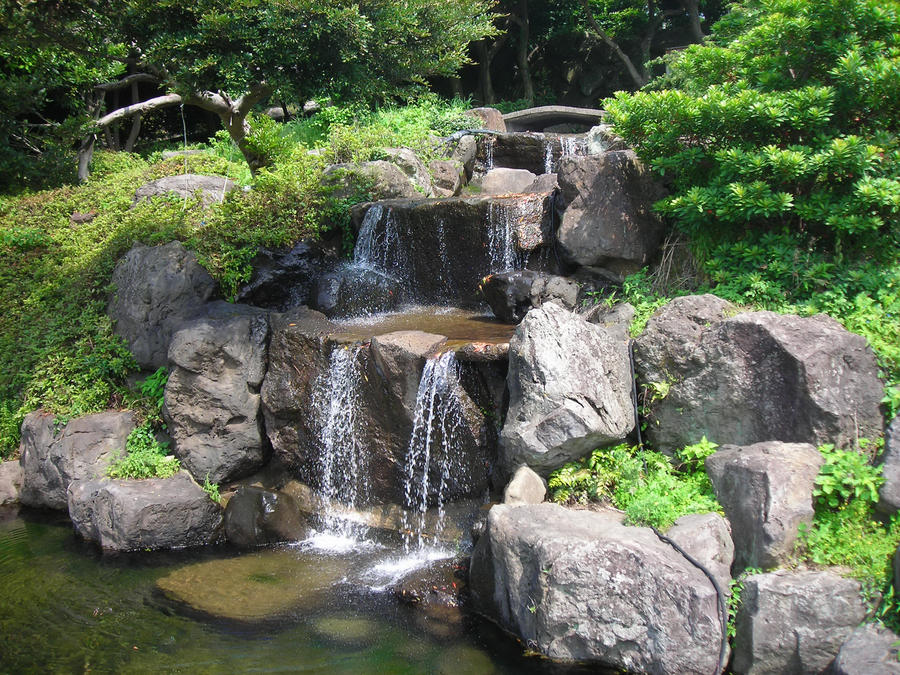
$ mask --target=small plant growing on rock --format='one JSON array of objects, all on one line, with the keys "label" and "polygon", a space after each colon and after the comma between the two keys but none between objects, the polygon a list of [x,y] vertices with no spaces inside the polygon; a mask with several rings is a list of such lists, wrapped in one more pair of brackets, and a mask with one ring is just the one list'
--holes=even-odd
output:
[{"label": "small plant growing on rock", "polygon": [[736,617],[741,604],[745,581],[750,576],[762,573],[762,570],[758,568],[747,568],[730,581],[729,595],[728,600],[728,617],[727,632],[729,639],[734,639],[736,632]]},{"label": "small plant growing on rock", "polygon": [[132,431],[128,436],[124,455],[113,461],[107,469],[107,476],[114,478],[129,478],[133,479],[152,478],[166,478],[172,476],[180,470],[180,463],[176,457],[167,454],[168,449],[167,444],[160,443],[156,438],[151,424],[147,422]]},{"label": "small plant growing on rock", "polygon": [[164,401],[164,396],[168,375],[166,368],[163,365],[152,374],[147,377],[140,385],[141,396],[148,400],[151,407],[155,410],[157,414],[161,411]]},{"label": "small plant growing on rock", "polygon": [[813,493],[820,505],[832,508],[837,508],[848,503],[852,499],[858,499],[867,502],[874,503],[878,501],[878,490],[884,482],[880,468],[870,464],[867,456],[857,451],[836,449],[833,444],[826,444],[818,447],[826,462],[820,469]]},{"label": "small plant growing on rock", "polygon": [[207,472],[204,482],[202,486],[203,489],[214,502],[219,503],[220,499],[220,494],[219,485],[215,483],[211,483],[209,479],[209,475]]}]

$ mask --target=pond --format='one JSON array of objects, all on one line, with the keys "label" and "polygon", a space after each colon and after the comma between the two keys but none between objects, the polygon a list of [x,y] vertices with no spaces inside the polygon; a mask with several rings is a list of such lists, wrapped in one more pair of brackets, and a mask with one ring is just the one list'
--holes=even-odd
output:
[{"label": "pond", "polygon": [[0,512],[0,671],[13,673],[162,672],[208,673],[273,672],[332,673],[454,673],[570,673],[541,659],[522,656],[522,647],[489,623],[452,608],[419,608],[403,605],[388,591],[386,582],[398,568],[396,553],[373,544],[338,553],[302,544],[243,553],[225,547],[122,555],[103,554],[75,537],[67,517],[26,511]]}]

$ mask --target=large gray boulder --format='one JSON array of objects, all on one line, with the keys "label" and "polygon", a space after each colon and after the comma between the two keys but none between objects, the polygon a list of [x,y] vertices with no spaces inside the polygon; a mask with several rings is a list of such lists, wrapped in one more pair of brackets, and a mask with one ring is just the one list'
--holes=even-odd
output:
[{"label": "large gray boulder", "polygon": [[150,198],[171,195],[180,199],[191,199],[199,191],[203,205],[207,207],[214,203],[223,201],[225,194],[235,189],[235,183],[226,177],[192,174],[182,174],[173,176],[166,176],[148,183],[138,188],[133,198],[133,205]]},{"label": "large gray boulder", "polygon": [[814,513],[812,493],[818,472],[825,460],[813,445],[775,442],[764,442],[745,447],[724,446],[706,459],[705,465],[718,499],[722,505],[731,524],[736,548],[735,562],[737,571],[749,567],[770,569],[786,561],[793,553],[800,524],[811,524]]},{"label": "large gray boulder", "polygon": [[900,416],[897,416],[886,429],[884,447],[881,457],[882,474],[885,480],[879,491],[879,500],[876,507],[880,512],[890,516],[900,510]]},{"label": "large gray boulder", "polygon": [[842,577],[831,571],[780,571],[751,576],[745,580],[736,621],[733,667],[734,672],[743,675],[820,673],[825,670],[837,655],[843,643],[865,618],[867,610],[858,581]]},{"label": "large gray boulder", "polygon": [[402,402],[410,418],[414,415],[420,376],[428,356],[435,354],[439,348],[447,342],[447,337],[420,331],[398,331],[373,337],[369,345],[374,367],[387,383],[393,396]]},{"label": "large gray boulder", "polygon": [[688,514],[678,519],[665,534],[687,553],[710,571],[724,593],[730,593],[731,571],[734,560],[735,547],[732,536],[732,531],[727,520],[717,513],[706,513],[702,514]]},{"label": "large gray boulder", "polygon": [[567,462],[581,457],[595,448],[621,441],[635,427],[629,359],[625,345],[615,341],[601,328],[552,302],[529,312],[517,328],[510,342],[508,377],[509,407],[500,442],[502,463],[508,473],[523,463],[545,475]]},{"label": "large gray boulder", "polygon": [[71,482],[68,492],[69,513],[76,531],[83,538],[95,542],[105,549],[120,551],[178,548],[211,544],[217,537],[222,518],[222,508],[183,470],[173,477],[138,480],[123,479],[79,480]]},{"label": "large gray boulder", "polygon": [[465,114],[473,118],[479,129],[485,129],[500,132],[506,132],[507,130],[503,114],[495,108],[489,107],[479,107],[468,110]]},{"label": "large gray boulder", "polygon": [[726,318],[731,306],[711,296],[692,296],[673,300],[656,312],[635,344],[635,359],[639,383],[666,385],[667,394],[650,403],[648,436],[653,445],[667,453],[696,442],[703,436],[721,444],[746,445],[771,440],[818,445],[829,442],[844,447],[854,446],[858,437],[879,438],[883,432],[879,405],[883,389],[874,355],[863,337],[848,332],[836,321],[822,314],[806,318],[769,312],[745,312]]},{"label": "large gray boulder", "polygon": [[830,675],[900,675],[900,637],[884,626],[869,623],[857,628],[843,644],[829,671]]},{"label": "large gray boulder", "polygon": [[267,458],[260,408],[260,389],[266,369],[268,333],[268,316],[264,310],[222,302],[211,304],[203,317],[187,324],[173,336],[169,350],[169,377],[166,387],[163,415],[174,443],[174,452],[196,479],[219,483],[251,474],[262,466]]},{"label": "large gray boulder", "polygon": [[563,211],[557,235],[564,255],[572,262],[582,266],[601,267],[622,275],[636,271],[647,264],[660,245],[664,230],[662,221],[652,210],[652,205],[664,196],[664,191],[631,150],[610,152],[594,156],[561,158],[557,172]]},{"label": "large gray boulder", "polygon": [[503,491],[503,503],[509,505],[539,504],[544,501],[547,491],[547,483],[542,477],[523,464],[517,469]]},{"label": "large gray boulder", "polygon": [[[432,176],[433,186],[433,190],[436,196],[441,196],[446,197],[458,195],[466,181],[466,175],[464,165],[458,160],[434,160],[429,163],[429,169]],[[474,141],[472,141],[472,155],[474,159]]]},{"label": "large gray boulder", "polygon": [[509,323],[518,323],[530,309],[541,306],[547,301],[555,301],[568,309],[574,309],[577,303],[580,287],[577,283],[565,277],[529,270],[518,270],[493,274],[484,279],[481,285],[481,290],[493,313],[500,320]]},{"label": "large gray boulder", "polygon": [[622,525],[622,515],[609,511],[573,511],[551,503],[529,506],[495,505],[489,512],[487,528],[474,550],[470,571],[470,589],[477,610],[493,618],[535,650],[555,660],[585,662],[616,670],[659,673],[716,673],[723,626],[719,615],[717,594],[706,575],[648,529]]},{"label": "large gray boulder", "polygon": [[386,148],[381,151],[385,159],[398,167],[412,182],[421,195],[427,197],[432,196],[432,185],[430,173],[422,160],[410,148]]},{"label": "large gray boulder", "polygon": [[21,503],[28,506],[63,510],[67,508],[67,489],[71,481],[103,477],[112,460],[125,452],[127,438],[136,425],[131,412],[105,412],[58,422],[54,415],[39,411],[27,415],[22,423],[20,448],[23,477]]},{"label": "large gray boulder", "polygon": [[385,199],[419,197],[423,196],[409,177],[394,163],[384,160],[376,160],[359,163],[344,163],[329,165],[324,171],[321,181],[323,186],[331,190],[331,196],[340,199],[350,199],[362,201]]},{"label": "large gray boulder", "polygon": [[203,305],[213,297],[216,287],[214,280],[197,262],[193,253],[186,250],[180,242],[172,242],[152,248],[136,243],[117,264],[111,278],[115,289],[108,305],[108,313],[114,324],[114,332],[126,340],[138,364],[145,368],[157,368],[166,364],[169,341],[172,335],[186,319],[194,318],[200,311]]},{"label": "large gray boulder", "polygon": [[0,507],[5,506],[11,506],[20,503],[20,495],[23,483],[24,473],[21,464],[18,460],[7,460],[0,463]]},{"label": "large gray boulder", "polygon": [[496,195],[516,193],[521,193],[534,183],[537,177],[534,173],[524,169],[496,168],[487,172],[481,179],[481,192],[485,194]]}]

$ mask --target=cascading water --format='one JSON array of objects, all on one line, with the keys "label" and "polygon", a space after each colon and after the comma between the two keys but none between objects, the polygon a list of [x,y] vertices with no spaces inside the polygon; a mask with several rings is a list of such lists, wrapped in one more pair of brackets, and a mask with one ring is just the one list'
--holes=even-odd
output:
[{"label": "cascading water", "polygon": [[381,204],[375,204],[369,208],[363,220],[354,250],[353,265],[365,268],[400,279],[404,277],[405,268],[400,246],[400,233],[392,209]]},{"label": "cascading water", "polygon": [[518,205],[495,202],[490,204],[488,215],[488,245],[490,257],[490,274],[510,271],[520,268],[523,262],[517,249],[515,227],[520,215]]},{"label": "cascading water", "polygon": [[[351,508],[355,507],[360,496],[365,491],[366,453],[359,443],[357,414],[360,409],[360,382],[361,374],[358,359],[361,348],[360,344],[349,347],[335,347],[330,355],[329,369],[320,376],[313,394],[313,406],[319,431],[320,450],[318,456],[318,467],[321,493],[329,505],[339,503]],[[340,538],[354,538],[353,525],[345,519],[338,518],[330,506],[324,514],[325,529],[330,535]]]},{"label": "cascading water", "polygon": [[[555,139],[552,138],[545,140],[544,149],[544,173],[554,173],[558,168],[558,164],[559,160],[565,157],[578,156],[585,154],[587,147],[586,141],[573,136],[561,136]],[[553,155],[554,143],[558,144],[559,150],[559,159],[554,163]]]},{"label": "cascading water", "polygon": [[[427,360],[418,386],[413,429],[407,451],[404,474],[405,481],[404,488],[404,547],[407,553],[423,549],[426,512],[430,501],[436,504],[437,511],[436,533],[440,534],[444,519],[443,500],[448,481],[458,462],[458,436],[463,423],[462,407],[457,392],[459,386],[459,366],[453,352],[447,352]],[[435,485],[435,475],[439,476]]]},{"label": "cascading water", "polygon": [[488,136],[486,139],[486,146],[485,150],[486,154],[486,170],[489,171],[494,168],[494,150],[495,138],[492,136]]}]

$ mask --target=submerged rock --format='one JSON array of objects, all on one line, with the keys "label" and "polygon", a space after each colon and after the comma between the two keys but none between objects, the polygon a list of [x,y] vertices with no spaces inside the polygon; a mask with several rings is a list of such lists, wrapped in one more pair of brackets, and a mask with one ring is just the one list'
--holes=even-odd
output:
[{"label": "submerged rock", "polygon": [[114,323],[114,332],[125,339],[136,360],[141,367],[154,369],[167,364],[168,347],[172,335],[185,320],[194,318],[201,309],[214,295],[216,288],[215,280],[198,263],[193,253],[186,250],[179,241],[153,247],[135,244],[117,264],[112,276],[112,284],[115,288],[106,311]]},{"label": "submerged rock", "polygon": [[743,447],[723,446],[706,460],[705,465],[719,501],[723,506],[731,524],[736,548],[735,562],[737,571],[750,567],[770,569],[784,562],[793,554],[799,525],[811,523],[814,514],[812,494],[818,472],[825,460],[813,445],[766,442]]},{"label": "submerged rock", "polygon": [[11,506],[20,503],[20,495],[23,483],[24,473],[19,460],[7,460],[0,463],[0,507],[5,506]]},{"label": "submerged rock", "polygon": [[857,581],[841,577],[831,571],[779,571],[751,576],[745,580],[736,620],[733,667],[735,673],[750,675],[766,673],[820,673],[826,669],[838,653],[842,645],[867,614],[866,604],[861,595],[861,584]]},{"label": "submerged rock", "polygon": [[112,460],[125,453],[127,437],[136,426],[131,411],[100,413],[58,422],[54,415],[39,410],[26,416],[21,429],[21,465],[23,472],[21,503],[28,506],[63,510],[68,507],[67,490],[72,481],[103,477]]},{"label": "submerged rock", "polygon": [[564,255],[573,263],[583,266],[602,267],[623,276],[635,271],[647,264],[660,245],[664,229],[662,221],[652,210],[652,205],[664,196],[664,192],[632,151],[615,151],[595,156],[563,158],[557,171],[560,190],[560,205],[563,209],[557,236]]},{"label": "submerged rock", "polygon": [[222,519],[222,508],[185,472],[181,472],[172,477],[163,479],[78,480],[71,483],[68,492],[68,509],[76,532],[85,539],[95,542],[105,549],[120,551],[178,548],[211,544],[217,538]]},{"label": "submerged rock", "polygon": [[721,624],[716,591],[705,575],[647,528],[626,527],[618,513],[569,510],[551,503],[531,506],[494,506],[489,512],[487,532],[478,540],[471,564],[469,580],[476,609],[491,616],[535,650],[555,660],[583,662],[630,672],[676,673],[716,673],[721,636],[726,627]]},{"label": "submerged rock", "polygon": [[500,439],[501,455],[505,470],[509,473],[523,463],[544,475],[568,462],[581,457],[596,448],[622,441],[634,427],[631,378],[628,354],[625,345],[613,341],[606,331],[552,302],[528,313],[510,341],[510,357],[507,381],[509,392],[509,408]]},{"label": "submerged rock", "polygon": [[696,442],[703,436],[720,444],[748,445],[769,440],[818,445],[830,442],[842,447],[852,446],[860,436],[872,439],[882,436],[882,420],[879,405],[883,390],[874,356],[863,337],[851,333],[825,314],[806,318],[769,312],[747,312],[726,318],[731,305],[712,296],[689,296],[670,301],[651,318],[644,333],[636,340],[635,359],[639,382],[668,384],[666,395],[651,403],[647,435],[653,444],[667,453]]},{"label": "submerged rock", "polygon": [[221,559],[187,565],[158,580],[157,587],[168,598],[195,612],[214,618],[242,622],[255,622],[282,618],[287,615],[299,615],[319,608],[327,596],[329,589],[346,575],[351,563],[349,557],[327,556],[312,556],[288,549],[245,553],[235,558]]},{"label": "submerged rock", "polygon": [[377,623],[371,619],[355,616],[336,615],[320,618],[313,623],[312,628],[319,637],[333,643],[341,644],[347,647],[361,647],[372,643],[377,637],[379,632]]},{"label": "submerged rock", "polygon": [[174,442],[175,454],[196,479],[219,483],[250,475],[264,464],[268,455],[263,433],[259,391],[266,370],[268,331],[268,315],[264,310],[222,302],[209,305],[204,316],[184,325],[173,337],[169,349],[169,376],[166,387],[163,414]]}]

